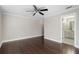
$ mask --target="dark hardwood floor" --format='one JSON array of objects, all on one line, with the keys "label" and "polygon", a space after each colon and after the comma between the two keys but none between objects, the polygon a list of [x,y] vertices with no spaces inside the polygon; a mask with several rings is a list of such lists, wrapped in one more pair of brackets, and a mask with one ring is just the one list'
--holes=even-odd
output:
[{"label": "dark hardwood floor", "polygon": [[35,37],[37,38],[33,38],[20,40],[9,42],[3,43],[1,48],[0,51],[1,49],[0,53],[3,54],[60,54],[71,53],[75,54],[73,53],[78,53],[79,51],[79,50],[72,46],[65,44],[63,44],[55,42],[45,39],[42,38],[44,37]]}]

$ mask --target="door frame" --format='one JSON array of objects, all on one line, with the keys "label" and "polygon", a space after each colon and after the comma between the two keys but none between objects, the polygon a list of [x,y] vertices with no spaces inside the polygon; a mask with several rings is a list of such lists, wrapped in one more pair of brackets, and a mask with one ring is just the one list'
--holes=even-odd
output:
[{"label": "door frame", "polygon": [[63,42],[63,22],[62,24],[63,17],[69,15],[73,14],[75,16],[74,25],[74,45],[73,45],[75,48],[76,44],[76,24],[77,16],[76,12],[72,12],[70,13],[66,13],[62,15],[61,16],[60,20],[61,18],[61,32],[62,44]]}]

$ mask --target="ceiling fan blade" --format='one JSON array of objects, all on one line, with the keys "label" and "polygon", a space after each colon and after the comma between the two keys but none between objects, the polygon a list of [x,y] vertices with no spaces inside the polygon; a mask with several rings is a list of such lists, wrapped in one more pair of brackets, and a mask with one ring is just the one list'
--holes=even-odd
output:
[{"label": "ceiling fan blade", "polygon": [[48,11],[48,9],[41,9],[43,10],[39,10],[42,11]]},{"label": "ceiling fan blade", "polygon": [[37,11],[37,9],[36,5],[33,5],[33,6]]},{"label": "ceiling fan blade", "polygon": [[33,15],[34,16],[36,13],[33,14]]},{"label": "ceiling fan blade", "polygon": [[45,15],[41,12],[38,12],[42,15]]}]

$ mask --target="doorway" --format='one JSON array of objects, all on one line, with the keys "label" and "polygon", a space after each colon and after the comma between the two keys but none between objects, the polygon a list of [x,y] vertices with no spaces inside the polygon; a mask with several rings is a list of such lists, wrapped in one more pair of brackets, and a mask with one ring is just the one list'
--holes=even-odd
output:
[{"label": "doorway", "polygon": [[75,39],[74,41],[75,37],[75,25],[76,17],[74,13],[73,14],[69,14],[62,16],[62,37],[63,43],[68,44],[74,46],[74,43]]}]

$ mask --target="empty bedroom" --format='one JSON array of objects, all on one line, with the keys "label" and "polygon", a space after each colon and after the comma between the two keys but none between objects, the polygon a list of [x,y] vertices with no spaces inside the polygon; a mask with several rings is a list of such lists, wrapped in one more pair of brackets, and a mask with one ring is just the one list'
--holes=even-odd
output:
[{"label": "empty bedroom", "polygon": [[75,54],[79,53],[79,5],[0,5],[0,54]]}]

